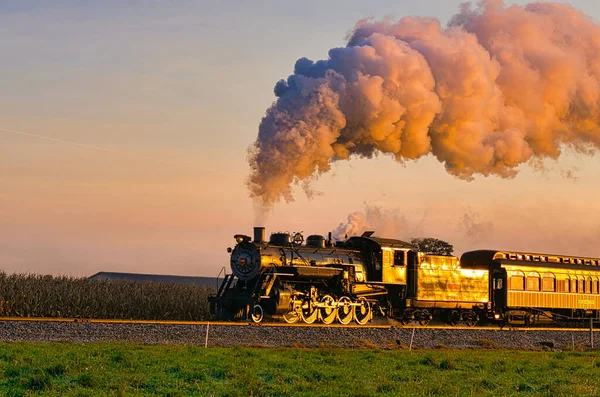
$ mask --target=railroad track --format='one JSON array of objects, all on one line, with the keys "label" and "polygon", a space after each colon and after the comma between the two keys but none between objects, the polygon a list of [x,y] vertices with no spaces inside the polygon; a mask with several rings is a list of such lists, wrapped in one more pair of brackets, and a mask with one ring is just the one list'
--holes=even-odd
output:
[{"label": "railroad track", "polygon": [[[536,331],[567,331],[590,332],[590,328],[560,327],[516,327],[480,326],[470,327],[466,326],[434,325],[428,325],[374,324],[361,325],[355,324],[344,325],[340,324],[333,324],[329,325],[321,324],[312,324],[298,323],[292,324],[276,322],[266,322],[258,324],[252,322],[236,321],[188,321],[166,320],[135,320],[113,319],[93,319],[71,318],[13,317],[0,317],[0,322],[64,323],[118,324],[161,325],[185,325],[243,327],[266,327],[303,328],[323,328],[378,329],[418,329],[441,330],[474,330],[521,331],[527,332]],[[600,331],[600,328],[592,330],[596,332]]]}]

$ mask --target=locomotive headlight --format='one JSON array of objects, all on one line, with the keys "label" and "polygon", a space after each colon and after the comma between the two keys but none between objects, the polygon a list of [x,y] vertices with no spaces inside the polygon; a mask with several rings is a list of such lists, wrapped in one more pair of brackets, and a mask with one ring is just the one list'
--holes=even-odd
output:
[{"label": "locomotive headlight", "polygon": [[500,315],[499,314],[495,314],[494,317],[496,320],[500,319]]},{"label": "locomotive headlight", "polygon": [[234,237],[235,241],[239,244],[243,243],[244,242],[248,242],[252,239],[248,236],[240,234],[236,234]]}]

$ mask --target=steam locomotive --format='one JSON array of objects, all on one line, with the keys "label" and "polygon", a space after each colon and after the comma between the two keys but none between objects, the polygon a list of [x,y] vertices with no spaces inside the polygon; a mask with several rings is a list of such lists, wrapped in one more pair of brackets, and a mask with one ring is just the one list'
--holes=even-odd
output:
[{"label": "steam locomotive", "polygon": [[465,252],[461,257],[432,255],[416,251],[411,244],[400,240],[375,237],[371,231],[333,244],[330,233],[327,239],[319,235],[308,236],[305,243],[302,234],[273,233],[266,242],[264,227],[254,227],[254,237],[240,234],[235,235],[236,247],[228,249],[232,273],[226,275],[216,295],[209,297],[211,312],[222,320],[250,320],[259,324],[266,317],[281,318],[288,323],[351,323],[366,324],[377,315],[396,319],[404,324],[414,321],[426,326],[434,317],[453,325],[462,323],[472,327],[482,320],[501,324],[516,323],[527,325],[542,321],[600,319],[600,259],[569,256],[486,250]]}]

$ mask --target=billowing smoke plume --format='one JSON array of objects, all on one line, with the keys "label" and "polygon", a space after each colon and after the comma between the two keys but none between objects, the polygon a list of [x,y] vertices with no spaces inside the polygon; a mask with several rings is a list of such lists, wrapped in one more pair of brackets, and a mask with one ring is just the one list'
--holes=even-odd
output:
[{"label": "billowing smoke plume", "polygon": [[385,209],[378,206],[365,203],[365,212],[358,211],[349,214],[346,221],[339,224],[333,233],[333,237],[337,240],[343,240],[347,237],[361,235],[366,231],[375,231],[376,236],[392,238],[405,238],[408,236],[419,236],[423,234],[423,225],[425,218],[418,221],[407,220],[406,217],[397,210],[391,209]]},{"label": "billowing smoke plume", "polygon": [[531,159],[558,158],[562,145],[568,145],[580,152],[592,154],[600,147],[600,27],[588,17],[567,4],[543,3],[506,7],[501,0],[484,0],[474,9],[467,3],[444,29],[436,19],[408,17],[399,20],[361,21],[356,25],[346,47],[330,49],[328,60],[312,61],[303,57],[296,62],[293,75],[277,83],[274,90],[277,97],[260,124],[258,137],[249,154],[251,173],[248,182],[252,196],[268,207],[282,199],[293,200],[291,186],[297,183],[308,189],[311,180],[330,169],[332,162],[353,156],[370,157],[378,153],[390,154],[400,163],[433,153],[451,175],[470,181],[475,174],[514,177],[517,166]]}]

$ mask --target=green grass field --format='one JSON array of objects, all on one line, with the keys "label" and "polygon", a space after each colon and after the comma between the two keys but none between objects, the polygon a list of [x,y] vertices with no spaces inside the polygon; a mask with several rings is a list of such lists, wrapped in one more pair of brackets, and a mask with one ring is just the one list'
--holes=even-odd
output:
[{"label": "green grass field", "polygon": [[33,395],[112,396],[145,395],[178,396],[394,396],[402,395],[429,396],[529,395],[580,396],[598,395],[600,388],[600,354],[588,352],[549,352],[482,350],[437,350],[408,352],[404,350],[278,349],[256,348],[214,348],[112,344],[0,343],[0,395],[13,396]]}]

